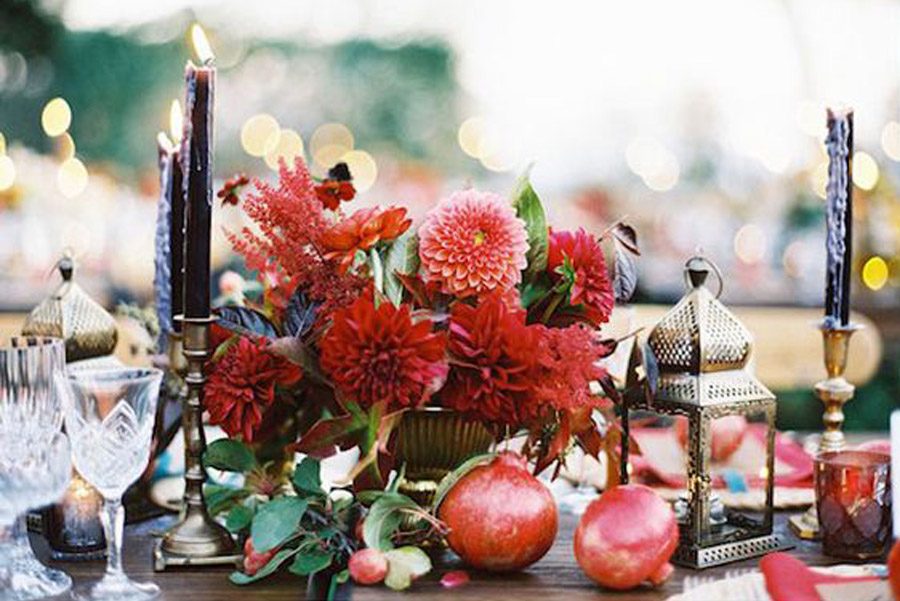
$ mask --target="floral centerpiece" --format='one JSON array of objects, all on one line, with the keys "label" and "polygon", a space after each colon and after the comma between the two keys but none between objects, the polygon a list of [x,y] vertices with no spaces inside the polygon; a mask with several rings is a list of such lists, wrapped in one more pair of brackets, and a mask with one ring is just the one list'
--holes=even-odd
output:
[{"label": "floral centerpiece", "polygon": [[[216,490],[221,507],[241,507],[231,522],[236,532],[255,523],[247,498],[274,498],[289,475],[276,459],[299,451],[319,460],[341,449],[359,448],[359,461],[347,476],[347,492],[360,501],[376,499],[385,488],[396,465],[396,430],[405,412],[428,406],[444,407],[483,424],[498,440],[524,433],[524,454],[534,462],[536,472],[561,465],[573,442],[595,457],[604,448],[604,438],[592,418],[594,410],[609,411],[617,391],[598,361],[615,350],[615,341],[601,338],[599,328],[608,321],[616,299],[628,298],[635,286],[632,255],[638,253],[633,229],[617,222],[598,238],[584,231],[557,231],[547,226],[544,208],[525,176],[511,198],[472,189],[455,192],[437,204],[415,228],[403,207],[376,207],[344,210],[356,195],[347,165],[337,164],[321,182],[313,179],[300,159],[291,167],[281,164],[279,183],[253,182],[253,190],[246,191],[247,178],[232,179],[220,193],[222,201],[239,205],[253,223],[228,237],[262,284],[259,297],[219,308],[205,402],[212,422],[219,425],[235,440],[211,446],[212,465],[252,472],[244,496]],[[608,269],[602,244],[615,248],[615,270]],[[429,513],[403,501],[407,510],[422,518]],[[440,532],[440,525],[432,519],[428,533]],[[252,448],[254,458],[234,461]],[[597,394],[590,384],[598,382],[604,394]]]}]

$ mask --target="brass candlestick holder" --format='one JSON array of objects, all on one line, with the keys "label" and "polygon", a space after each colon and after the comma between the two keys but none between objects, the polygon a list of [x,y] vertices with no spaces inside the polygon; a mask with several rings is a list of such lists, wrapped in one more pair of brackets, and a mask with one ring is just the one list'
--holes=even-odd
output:
[{"label": "brass candlestick holder", "polygon": [[[844,418],[843,407],[854,395],[855,387],[844,378],[847,362],[850,339],[853,333],[862,327],[851,323],[844,326],[830,326],[823,323],[820,327],[823,337],[824,361],[828,377],[815,385],[814,389],[817,396],[825,406],[823,417],[824,430],[817,449],[818,453],[842,450],[845,446],[845,438],[842,429]],[[792,517],[789,522],[792,530],[798,537],[808,540],[816,540],[819,536],[819,525],[815,502],[806,513]]]},{"label": "brass candlestick holder", "polygon": [[161,538],[154,551],[154,570],[159,571],[178,566],[239,564],[241,555],[233,539],[226,529],[212,519],[207,510],[203,490],[206,474],[202,464],[202,458],[206,445],[202,422],[204,385],[206,381],[204,366],[211,353],[209,346],[209,328],[215,317],[202,318],[181,318],[183,325],[183,337],[174,333],[170,339],[170,350],[173,369],[178,365],[177,349],[183,348],[183,356],[186,361],[185,382],[189,390],[182,414],[182,427],[185,439],[185,489],[179,521]]}]

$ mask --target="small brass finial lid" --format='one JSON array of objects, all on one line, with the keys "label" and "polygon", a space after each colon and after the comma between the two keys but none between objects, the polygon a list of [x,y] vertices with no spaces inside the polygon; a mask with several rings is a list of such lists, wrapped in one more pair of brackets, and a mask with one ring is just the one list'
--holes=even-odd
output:
[{"label": "small brass finial lid", "polygon": [[75,262],[70,252],[66,252],[56,265],[63,281],[51,295],[39,303],[30,313],[22,330],[23,335],[50,336],[65,339],[66,359],[70,362],[113,354],[118,337],[115,319],[98,303],[89,296],[74,280]]}]

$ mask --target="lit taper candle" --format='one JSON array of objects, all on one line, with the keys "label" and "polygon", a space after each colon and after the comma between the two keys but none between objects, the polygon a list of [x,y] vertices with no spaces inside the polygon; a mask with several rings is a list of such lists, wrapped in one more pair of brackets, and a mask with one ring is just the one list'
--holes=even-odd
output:
[{"label": "lit taper candle", "polygon": [[184,274],[184,315],[189,318],[202,318],[210,316],[210,238],[213,194],[212,189],[213,117],[215,77],[214,57],[208,41],[201,27],[195,24],[192,28],[192,41],[201,65],[197,66],[189,60],[185,70],[186,88],[186,117],[181,153],[181,159],[185,175],[184,185],[186,202]]}]

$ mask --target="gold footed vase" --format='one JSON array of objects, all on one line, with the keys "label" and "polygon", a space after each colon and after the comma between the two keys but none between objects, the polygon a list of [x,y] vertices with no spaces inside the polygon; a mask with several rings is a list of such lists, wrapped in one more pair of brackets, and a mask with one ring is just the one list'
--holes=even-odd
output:
[{"label": "gold footed vase", "polygon": [[[853,333],[862,327],[856,324],[849,324],[845,326],[833,327],[821,326],[824,351],[824,361],[828,377],[815,385],[815,394],[824,405],[823,421],[824,429],[816,453],[839,451],[845,447],[845,438],[842,430],[844,419],[843,406],[854,397],[855,387],[844,378],[847,362],[850,340]],[[797,536],[806,540],[814,540],[819,538],[819,526],[816,506],[815,502],[806,513],[794,516],[789,521],[790,527]]]},{"label": "gold footed vase", "polygon": [[399,484],[398,490],[426,508],[431,506],[439,483],[446,475],[472,456],[488,452],[494,439],[481,422],[465,419],[459,412],[439,407],[426,407],[405,412],[398,429],[398,465],[405,465],[405,476]]}]

